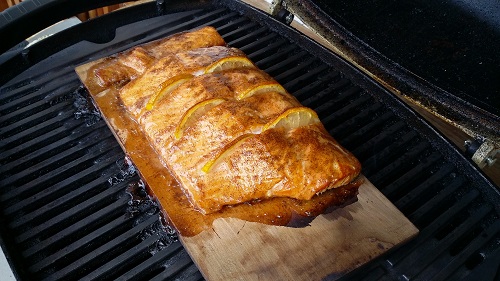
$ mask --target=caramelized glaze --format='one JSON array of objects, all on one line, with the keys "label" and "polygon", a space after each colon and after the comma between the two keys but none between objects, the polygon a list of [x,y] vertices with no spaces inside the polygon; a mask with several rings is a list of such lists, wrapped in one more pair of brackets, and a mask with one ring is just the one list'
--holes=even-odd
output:
[{"label": "caramelized glaze", "polygon": [[[299,227],[305,225],[316,216],[330,210],[334,206],[339,206],[354,199],[361,181],[356,181],[343,187],[332,189],[315,196],[310,200],[305,201],[288,198],[276,198],[226,207],[215,213],[204,215],[194,209],[175,178],[161,161],[154,149],[150,146],[146,136],[137,123],[131,118],[118,97],[118,91],[116,87],[112,87],[100,93],[91,93],[94,101],[124,150],[136,166],[151,195],[157,198],[163,208],[164,214],[182,236],[193,236],[205,230],[210,229],[213,221],[219,218],[226,218],[230,217],[264,224]],[[95,83],[89,75],[85,84]]]}]

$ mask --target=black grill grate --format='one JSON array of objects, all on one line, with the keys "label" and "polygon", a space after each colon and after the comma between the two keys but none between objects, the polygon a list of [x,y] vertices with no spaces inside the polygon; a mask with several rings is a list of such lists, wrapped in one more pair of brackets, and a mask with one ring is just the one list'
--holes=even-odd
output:
[{"label": "black grill grate", "polygon": [[[276,22],[242,5],[224,2],[185,10],[136,22],[124,28],[117,28],[113,41],[97,44],[78,39],[68,47],[58,51],[48,59],[30,62],[34,65],[0,88],[0,191],[1,237],[21,280],[71,280],[75,279],[134,280],[201,280],[202,276],[176,238],[175,233],[162,223],[157,204],[147,196],[133,167],[128,164],[118,144],[93,107],[73,70],[75,65],[127,49],[132,46],[184,30],[205,25],[215,26],[230,45],[242,49],[260,67],[272,75],[304,104],[315,109],[331,134],[358,157],[363,164],[363,173],[422,231],[414,240],[345,277],[355,280],[387,279],[392,280],[458,280],[462,278],[477,278],[488,281],[498,277],[500,244],[499,193],[446,143],[409,111],[374,83],[334,56]],[[102,21],[126,18],[130,10],[102,17]],[[84,23],[79,27],[97,31],[101,21]],[[72,35],[63,32],[58,40],[70,40]],[[155,5],[143,6],[155,10]]]}]

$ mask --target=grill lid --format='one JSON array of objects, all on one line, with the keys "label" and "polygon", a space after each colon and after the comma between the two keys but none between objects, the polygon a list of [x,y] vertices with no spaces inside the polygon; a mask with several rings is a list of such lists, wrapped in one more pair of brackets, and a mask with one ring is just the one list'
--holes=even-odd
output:
[{"label": "grill lid", "polygon": [[[347,276],[356,280],[389,279],[458,280],[465,278],[491,281],[498,275],[500,244],[500,196],[496,187],[419,117],[372,80],[328,51],[284,25],[245,5],[233,1],[203,2],[192,1],[185,4],[169,3],[164,6],[166,15],[158,16],[156,3],[149,3],[120,11],[79,25],[30,47],[25,55],[17,54],[0,66],[1,71],[7,75],[0,87],[0,219],[0,234],[3,244],[21,280],[115,279],[154,280],[176,279],[183,280],[200,280],[201,275],[158,212],[158,205],[145,194],[142,184],[109,131],[92,106],[73,69],[76,65],[127,49],[132,46],[184,30],[206,25],[214,25],[230,45],[242,49],[259,67],[272,75],[304,104],[316,109],[330,133],[361,160],[364,168],[363,173],[422,231],[416,239]],[[102,26],[108,26],[101,35]]]},{"label": "grill lid", "polygon": [[[350,1],[286,0],[286,7],[334,45],[345,58],[362,68],[399,94],[421,107],[439,116],[481,142],[491,142],[496,149],[500,149],[500,135],[498,129],[500,122],[500,83],[498,77],[500,62],[500,54],[496,50],[500,48],[500,30],[496,24],[500,18],[498,1],[484,1],[466,4],[462,1],[445,1],[426,3],[411,1],[371,1],[360,3]],[[471,4],[474,8],[463,8]]]},{"label": "grill lid", "polygon": [[500,53],[496,50],[500,49],[500,2],[492,0],[471,2],[467,1],[444,1],[427,3],[411,1],[366,1],[362,4],[351,1],[334,1],[312,0],[319,8],[354,34],[383,54],[412,72],[452,94],[500,117],[500,80],[496,79],[500,70]]}]

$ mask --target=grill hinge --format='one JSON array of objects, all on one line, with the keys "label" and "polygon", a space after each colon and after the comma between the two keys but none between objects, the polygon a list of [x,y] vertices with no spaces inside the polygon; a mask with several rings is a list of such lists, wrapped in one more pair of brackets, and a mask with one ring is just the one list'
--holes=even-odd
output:
[{"label": "grill hinge", "polygon": [[275,14],[273,14],[274,17],[281,22],[287,24],[285,25],[290,25],[292,22],[294,18],[294,15],[289,11],[283,8],[280,8],[278,12]]},{"label": "grill hinge", "polygon": [[497,156],[499,149],[495,147],[494,143],[488,140],[482,141],[477,140],[466,140],[464,144],[466,150],[466,154],[471,157],[472,160],[481,168],[488,166],[492,166],[497,160]]}]

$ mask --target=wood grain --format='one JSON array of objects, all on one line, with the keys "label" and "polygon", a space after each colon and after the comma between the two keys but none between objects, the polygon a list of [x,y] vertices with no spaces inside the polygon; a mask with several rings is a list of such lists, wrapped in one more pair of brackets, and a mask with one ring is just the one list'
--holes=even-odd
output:
[{"label": "wood grain", "polygon": [[370,182],[366,181],[360,188],[357,202],[315,218],[308,227],[296,228],[266,225],[234,219],[219,219],[214,222],[212,230],[204,232],[194,237],[181,237],[181,240],[207,280],[320,280],[324,279],[335,280],[365,263],[413,237],[418,231]]}]

